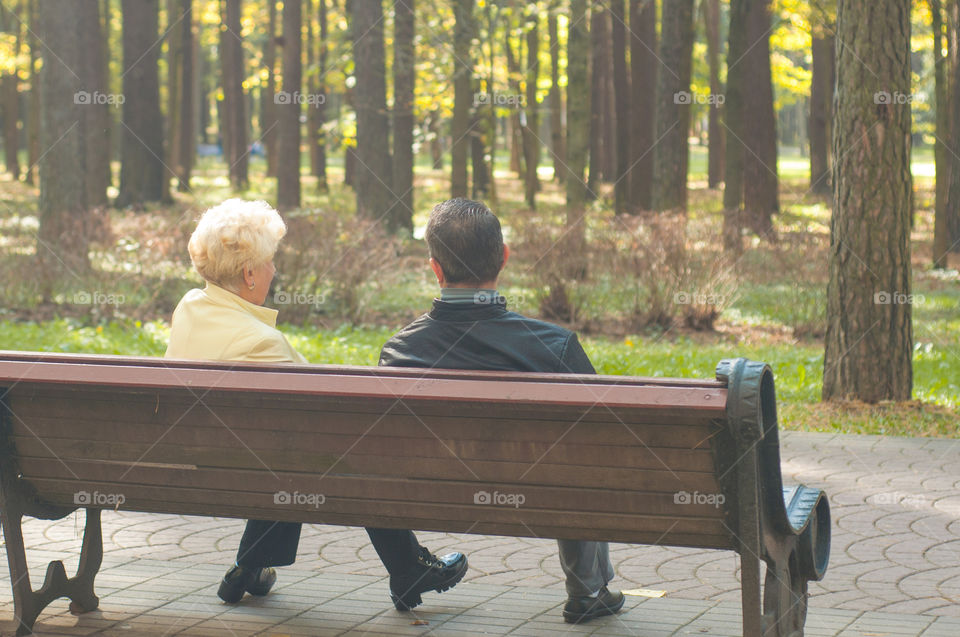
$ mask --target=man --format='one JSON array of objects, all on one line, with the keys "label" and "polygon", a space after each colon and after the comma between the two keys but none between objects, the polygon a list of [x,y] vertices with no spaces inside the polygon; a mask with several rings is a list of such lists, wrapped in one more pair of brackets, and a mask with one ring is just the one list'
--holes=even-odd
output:
[{"label": "man", "polygon": [[[380,365],[408,367],[483,370],[503,370],[594,374],[594,369],[574,333],[555,325],[525,317],[506,309],[505,300],[496,292],[496,281],[509,256],[509,249],[503,242],[499,221],[483,203],[459,198],[439,203],[432,211],[425,236],[430,253],[430,264],[441,288],[441,297],[434,300],[432,310],[401,330],[382,347]],[[562,614],[568,623],[577,623],[619,611],[625,602],[622,593],[608,591],[607,584],[614,574],[606,542],[558,540],[561,564],[566,577],[567,600]]]}]

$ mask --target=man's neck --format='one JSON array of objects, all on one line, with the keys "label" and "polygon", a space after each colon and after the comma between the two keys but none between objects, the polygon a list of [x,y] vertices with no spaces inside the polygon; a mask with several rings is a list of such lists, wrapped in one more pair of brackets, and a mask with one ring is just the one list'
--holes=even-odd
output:
[{"label": "man's neck", "polygon": [[473,287],[445,287],[441,289],[440,301],[451,303],[476,304],[490,304],[499,296],[493,287],[488,288],[484,287],[477,288]]}]

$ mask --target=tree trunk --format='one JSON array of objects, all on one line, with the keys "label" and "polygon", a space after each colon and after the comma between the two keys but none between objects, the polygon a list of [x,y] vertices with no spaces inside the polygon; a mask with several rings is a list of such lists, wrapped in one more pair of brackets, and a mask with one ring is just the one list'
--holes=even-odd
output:
[{"label": "tree trunk", "polygon": [[[960,50],[960,2],[951,2],[947,13],[949,22],[950,44],[950,77],[946,91],[950,117],[950,146],[955,148],[960,140]],[[941,219],[941,226],[946,228],[947,238],[945,242],[940,240],[948,246],[947,251],[956,252],[960,251],[960,162],[952,152],[948,180],[946,204],[946,219]],[[941,258],[946,264],[946,257],[944,253]]]},{"label": "tree trunk", "polygon": [[631,89],[627,63],[627,47],[625,22],[628,18],[623,0],[611,0],[610,7],[612,18],[612,34],[611,43],[614,92],[615,118],[617,129],[615,141],[616,167],[614,191],[615,199],[614,209],[618,215],[627,212],[630,199],[630,181],[628,172],[630,168],[630,145],[632,126],[630,119],[630,107]]},{"label": "tree trunk", "polygon": [[430,132],[430,146],[432,163],[432,167],[436,170],[443,170],[443,147],[442,140],[441,119],[439,110],[432,110],[429,116],[429,122],[427,127]]},{"label": "tree trunk", "polygon": [[723,204],[724,210],[722,235],[724,250],[738,255],[742,250],[742,218],[741,207],[743,199],[744,127],[745,74],[746,66],[742,61],[747,48],[747,20],[749,0],[731,0],[728,39],[727,66],[727,81],[724,106],[725,128],[728,133],[725,149],[725,174]]},{"label": "tree trunk", "polygon": [[267,166],[267,176],[274,178],[277,174],[277,141],[278,127],[276,97],[276,54],[277,42],[276,29],[277,15],[276,0],[267,0],[268,8],[268,35],[264,47],[263,64],[267,71],[267,75],[265,88],[261,90],[260,117],[260,132],[263,144]]},{"label": "tree trunk", "polygon": [[812,40],[812,74],[808,130],[810,149],[810,191],[816,194],[825,195],[831,193],[829,155],[830,126],[832,114],[833,85],[835,78],[834,58],[835,50],[835,38],[823,29],[823,33],[815,34]]},{"label": "tree trunk", "polygon": [[176,132],[178,156],[176,163],[178,167],[178,191],[185,192],[190,190],[190,182],[195,154],[195,130],[196,126],[195,111],[195,69],[192,0],[180,0],[180,13],[183,17],[180,23],[180,44],[182,48],[182,54],[179,80],[180,88],[179,126]]},{"label": "tree trunk", "polygon": [[588,89],[588,69],[587,64],[590,42],[585,22],[586,12],[586,0],[571,0],[571,7],[567,41],[567,133],[566,144],[568,160],[565,165],[567,172],[564,179],[566,189],[568,250],[570,259],[565,259],[569,269],[567,275],[582,275],[586,272],[585,237],[584,216],[588,190],[584,175],[591,123],[590,93]]},{"label": "tree trunk", "polygon": [[402,228],[410,234],[413,229],[412,217],[413,213],[414,162],[413,143],[414,120],[415,54],[414,44],[415,30],[414,0],[404,0],[395,4],[393,81],[394,86],[393,139],[393,190],[397,201],[394,205],[392,216],[398,229]]},{"label": "tree trunk", "polygon": [[[75,98],[84,90],[85,81],[62,61],[84,59],[83,36],[78,26],[84,23],[83,14],[89,11],[96,0],[46,0],[38,6],[39,29],[38,40],[45,43],[41,48],[43,63],[41,77],[41,145],[51,151],[44,153],[40,159],[39,229],[36,254],[44,277],[49,281],[54,277],[69,272],[75,274],[89,269],[88,250],[89,212],[86,200],[85,162],[77,160],[85,156],[86,128],[82,111],[88,105]],[[86,65],[80,65],[77,70],[84,71]]]},{"label": "tree trunk", "polygon": [[120,187],[116,203],[117,207],[138,206],[144,202],[161,201],[164,196],[163,182],[165,177],[162,116],[160,110],[158,67],[158,23],[159,7],[158,0],[122,0],[123,29],[122,34],[124,67],[123,84],[124,97],[122,126]]},{"label": "tree trunk", "polygon": [[242,85],[244,74],[241,15],[242,11],[241,0],[225,0],[224,28],[220,30],[220,49],[222,72],[223,95],[221,127],[224,153],[232,187],[236,191],[244,190],[249,187],[248,170],[248,148],[246,110],[246,102]]},{"label": "tree trunk", "polygon": [[[83,39],[83,57],[80,62],[84,67],[80,74],[85,78],[86,89],[92,98],[83,110],[86,139],[85,177],[87,186],[86,205],[91,208],[102,208],[108,205],[107,189],[110,182],[110,149],[108,144],[110,123],[109,102],[114,101],[97,99],[95,95],[108,96],[107,67],[103,49],[105,40],[99,13],[100,8],[97,0],[82,0],[88,4],[82,15],[84,21],[80,28]],[[166,200],[169,194],[163,187],[167,174],[166,168],[155,163],[155,168],[161,178],[160,200]]]},{"label": "tree trunk", "polygon": [[655,167],[655,194],[654,209],[659,211],[676,210],[687,211],[687,176],[689,149],[688,136],[690,117],[690,90],[693,36],[693,0],[678,0],[663,4],[660,56],[662,63],[658,76],[657,140]]},{"label": "tree trunk", "polygon": [[656,26],[657,12],[655,0],[631,0],[630,32],[632,93],[631,108],[631,134],[630,207],[634,210],[652,210],[654,159],[657,68],[659,64],[657,57],[657,39]]},{"label": "tree trunk", "polygon": [[523,123],[524,159],[525,168],[524,189],[526,205],[532,209],[536,209],[536,194],[540,187],[537,171],[540,157],[539,118],[537,96],[537,83],[539,75],[539,15],[534,4],[533,8],[527,19],[526,91]]},{"label": "tree trunk", "polygon": [[563,183],[565,172],[563,166],[566,161],[565,138],[563,123],[563,107],[562,92],[559,82],[560,42],[559,44],[557,14],[560,9],[559,3],[555,3],[550,9],[548,17],[548,32],[551,61],[551,79],[550,90],[547,97],[550,111],[551,149],[554,177],[559,183]]},{"label": "tree trunk", "polygon": [[300,165],[301,126],[300,122],[302,75],[302,5],[298,2],[285,2],[283,6],[282,24],[283,38],[283,75],[282,90],[276,101],[276,115],[278,120],[277,151],[277,207],[281,212],[299,208],[301,204]]},{"label": "tree trunk", "polygon": [[[607,100],[607,76],[610,68],[607,62],[609,55],[609,27],[606,12],[603,5],[595,4],[591,6],[590,47],[591,72],[590,77],[590,93],[593,98],[589,101],[590,111],[589,147],[589,173],[587,188],[590,198],[595,198],[601,182],[606,176],[603,172],[605,162],[603,157],[608,154],[605,147],[608,109]],[[572,152],[568,145],[568,153]]]},{"label": "tree trunk", "polygon": [[774,107],[769,45],[769,34],[771,30],[770,0],[751,0],[747,25],[748,49],[742,63],[746,65],[747,80],[746,89],[750,99],[743,101],[744,121],[751,124],[745,128],[743,139],[749,150],[744,156],[744,219],[752,230],[760,237],[773,237],[772,215],[779,210],[776,122]]},{"label": "tree trunk", "polygon": [[[311,167],[312,173],[318,180],[318,189],[325,193],[328,189],[326,170],[326,134],[324,128],[326,121],[326,98],[327,88],[326,84],[328,36],[326,0],[318,0],[318,12],[320,36],[318,45],[317,64],[314,86],[315,94],[319,95],[315,104],[311,106],[309,112],[312,117],[311,132],[316,137],[311,140]],[[310,43],[311,49],[314,44]]]},{"label": "tree trunk", "polygon": [[[517,106],[511,106],[507,120],[510,152],[510,170],[516,173],[518,178],[525,178],[525,173],[523,159],[523,127],[521,121],[521,109]],[[514,27],[511,13],[504,31],[504,47],[507,64],[508,83],[514,97],[518,97],[521,91],[520,82],[522,71],[519,67],[518,54],[515,54],[511,38]]]},{"label": "tree trunk", "polygon": [[950,116],[949,57],[943,53],[944,45],[944,31],[943,8],[941,0],[930,0],[932,18],[935,79],[935,111],[936,115],[934,152],[935,158],[935,204],[932,258],[934,268],[946,268],[948,264],[948,254],[950,246],[947,201],[950,189],[951,159],[946,142],[951,139],[950,130]]},{"label": "tree trunk", "polygon": [[720,80],[720,57],[722,52],[720,42],[720,0],[704,0],[701,5],[703,9],[708,53],[708,61],[711,97],[715,99],[709,104],[708,121],[708,188],[717,188],[724,179],[724,167],[725,139],[724,130],[721,124],[721,105],[716,98],[724,93]]},{"label": "tree trunk", "polygon": [[27,34],[29,50],[29,80],[31,88],[28,98],[29,107],[26,116],[28,155],[28,164],[25,175],[25,181],[30,184],[34,184],[34,169],[40,157],[40,119],[41,115],[40,90],[40,75],[38,71],[38,63],[41,54],[40,50],[41,46],[37,40],[36,33],[39,28],[37,16],[36,0],[28,0],[28,25]]},{"label": "tree trunk", "polygon": [[472,182],[471,197],[476,200],[485,200],[490,192],[491,181],[486,160],[488,118],[484,116],[481,110],[477,109],[471,118],[470,135]]},{"label": "tree trunk", "polygon": [[[18,155],[19,149],[19,132],[18,128],[19,114],[19,70],[13,65],[12,71],[3,73],[0,79],[0,102],[2,102],[3,138],[6,169],[16,181],[20,176],[20,167]],[[0,4],[0,31],[12,34],[12,39],[15,43],[13,54],[19,57],[22,31],[20,18],[16,15],[17,5],[11,10]]]},{"label": "tree trunk", "polygon": [[472,39],[474,35],[473,17],[474,0],[454,0],[454,11],[456,18],[454,34],[454,104],[451,131],[452,140],[451,155],[451,197],[466,197],[468,193],[467,158],[470,141],[469,136],[470,110],[473,99],[472,94],[472,78],[473,74],[471,55]]},{"label": "tree trunk", "polygon": [[617,152],[618,126],[615,96],[613,69],[613,49],[611,41],[612,31],[612,18],[609,8],[602,12],[605,23],[605,32],[607,36],[603,44],[603,51],[605,59],[604,84],[604,102],[602,130],[604,135],[601,172],[603,181],[607,183],[615,183],[617,175]]},{"label": "tree trunk", "polygon": [[168,155],[170,159],[170,165],[176,177],[178,191],[188,192],[193,152],[193,67],[192,0],[167,0],[168,30],[168,56],[167,60],[168,82]]},{"label": "tree trunk", "polygon": [[387,142],[390,132],[386,103],[386,79],[382,5],[380,0],[367,2],[351,2],[354,58],[356,62],[356,81],[354,96],[357,114],[357,147],[355,185],[358,215],[378,221],[383,220],[390,231],[395,232],[404,227],[400,222],[402,206],[393,195],[391,187],[392,178],[391,159]]},{"label": "tree trunk", "polygon": [[[910,95],[910,0],[876,0],[871,4],[850,0],[839,0],[837,16],[837,85],[833,150],[833,214],[831,224],[830,280],[828,285],[823,390],[823,400],[852,398],[872,403],[882,400],[908,400],[912,394],[912,366],[910,224],[912,201],[912,182],[910,168],[911,132],[911,104],[882,99],[882,92]],[[870,60],[869,69],[862,61]]]}]

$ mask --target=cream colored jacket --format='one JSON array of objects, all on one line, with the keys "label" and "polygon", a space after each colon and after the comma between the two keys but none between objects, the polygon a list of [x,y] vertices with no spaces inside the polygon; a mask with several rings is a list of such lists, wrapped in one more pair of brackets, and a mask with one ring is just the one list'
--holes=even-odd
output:
[{"label": "cream colored jacket", "polygon": [[305,359],[290,344],[281,332],[275,328],[278,311],[253,304],[235,294],[208,282],[205,289],[193,289],[186,293],[175,310],[171,321],[170,340],[164,358],[268,362],[283,362],[306,363]]}]

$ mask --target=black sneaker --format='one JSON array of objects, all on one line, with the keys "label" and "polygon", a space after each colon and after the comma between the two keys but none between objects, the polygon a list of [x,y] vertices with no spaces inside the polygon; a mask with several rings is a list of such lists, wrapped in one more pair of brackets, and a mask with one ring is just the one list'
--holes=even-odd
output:
[{"label": "black sneaker", "polygon": [[456,552],[438,557],[421,547],[416,564],[411,573],[402,577],[390,577],[391,598],[397,610],[405,611],[414,608],[422,603],[421,593],[432,590],[439,593],[454,587],[464,576],[468,567],[466,555]]},{"label": "black sneaker", "polygon": [[271,567],[252,569],[247,569],[237,566],[233,566],[228,570],[223,579],[217,593],[222,600],[228,603],[238,603],[246,591],[253,595],[262,596],[267,594],[275,583],[277,578],[275,569]]},{"label": "black sneaker", "polygon": [[562,612],[565,622],[574,624],[591,620],[598,617],[615,614],[623,607],[625,600],[624,595],[620,592],[610,592],[605,585],[600,591],[597,597],[569,597]]}]

